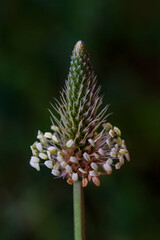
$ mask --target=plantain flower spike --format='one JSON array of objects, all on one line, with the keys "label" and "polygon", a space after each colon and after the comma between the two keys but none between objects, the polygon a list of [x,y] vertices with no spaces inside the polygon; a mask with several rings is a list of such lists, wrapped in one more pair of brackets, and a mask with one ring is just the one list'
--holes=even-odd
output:
[{"label": "plantain flower spike", "polygon": [[108,115],[106,113],[108,105],[101,111],[98,111],[102,103],[102,96],[99,97],[100,87],[97,87],[95,75],[90,62],[90,58],[85,45],[82,41],[78,41],[75,46],[72,53],[68,77],[64,88],[61,93],[60,102],[58,101],[52,105],[53,109],[60,115],[58,120],[50,110],[51,116],[51,132],[41,133],[43,132],[38,131],[37,141],[31,146],[32,154],[30,165],[39,171],[40,169],[40,165],[43,165],[50,169],[52,174],[59,177],[66,178],[68,184],[72,184],[78,180],[82,180],[82,186],[85,187],[91,179],[96,186],[100,185],[99,176],[107,174],[111,174],[113,168],[120,169],[126,159],[128,162],[130,159],[128,151],[124,141],[121,137],[121,133],[120,129],[107,122]]}]

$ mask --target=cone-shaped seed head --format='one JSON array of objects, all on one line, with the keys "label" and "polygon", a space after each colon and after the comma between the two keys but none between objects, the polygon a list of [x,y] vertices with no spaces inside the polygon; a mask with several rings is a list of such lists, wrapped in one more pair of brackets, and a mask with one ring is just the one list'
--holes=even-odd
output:
[{"label": "cone-shaped seed head", "polygon": [[92,122],[95,116],[96,111],[96,107],[100,102],[102,98],[98,98],[99,89],[95,92],[95,86],[96,86],[94,73],[91,66],[90,59],[88,52],[85,45],[82,41],[78,41],[75,46],[72,53],[68,78],[66,85],[66,94],[67,112],[65,118],[67,125],[66,130],[70,136],[70,138],[75,139],[78,144],[85,142],[87,138],[83,139],[87,132],[88,136],[91,132],[91,138],[93,135],[92,131],[95,126],[95,122]]},{"label": "cone-shaped seed head", "polygon": [[30,161],[31,166],[40,171],[39,161],[43,164],[52,169],[52,175],[60,177],[66,177],[69,184],[72,184],[79,179],[82,179],[82,186],[85,187],[91,179],[95,185],[100,186],[99,175],[111,174],[113,165],[118,170],[124,163],[124,159],[130,160],[129,155],[124,140],[121,139],[121,131],[117,128],[106,122],[107,118],[106,112],[108,107],[107,106],[100,112],[98,112],[99,108],[102,103],[102,97],[98,95],[101,87],[96,87],[96,79],[90,62],[90,58],[85,45],[82,41],[78,41],[75,46],[72,53],[68,77],[65,87],[61,93],[60,101],[53,105],[54,111],[55,109],[60,116],[58,120],[51,111],[52,120],[52,124],[51,128],[54,133],[47,132],[44,134],[39,131],[37,137],[39,142],[35,142],[31,147],[32,153],[33,155]]}]

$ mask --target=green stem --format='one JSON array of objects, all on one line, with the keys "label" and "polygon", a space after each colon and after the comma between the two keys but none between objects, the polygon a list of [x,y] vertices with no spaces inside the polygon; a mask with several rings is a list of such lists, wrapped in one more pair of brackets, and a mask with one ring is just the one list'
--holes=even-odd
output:
[{"label": "green stem", "polygon": [[74,213],[74,232],[75,240],[85,240],[85,222],[84,215],[84,198],[82,185],[81,181],[80,181],[73,183],[73,195]]}]

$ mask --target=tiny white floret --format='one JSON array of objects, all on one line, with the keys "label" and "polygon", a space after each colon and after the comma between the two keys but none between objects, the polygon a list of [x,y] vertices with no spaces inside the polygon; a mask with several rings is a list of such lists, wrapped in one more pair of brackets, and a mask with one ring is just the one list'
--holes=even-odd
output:
[{"label": "tiny white floret", "polygon": [[110,152],[110,156],[114,158],[118,157],[117,156],[117,149],[116,148],[112,148]]},{"label": "tiny white floret", "polygon": [[61,163],[57,162],[53,165],[53,169],[58,170],[59,170],[60,164]]},{"label": "tiny white floret", "polygon": [[103,166],[105,170],[105,171],[110,172],[112,171],[112,167],[106,162]]},{"label": "tiny white floret", "polygon": [[40,139],[40,140],[42,144],[46,144],[47,143],[47,139],[46,139],[43,134],[39,129],[38,132],[37,138]]},{"label": "tiny white floret", "polygon": [[36,146],[37,150],[41,152],[42,150],[43,152],[42,144],[38,142],[36,142]]},{"label": "tiny white floret", "polygon": [[51,173],[55,176],[59,176],[60,175],[60,171],[55,169],[52,169]]},{"label": "tiny white floret", "polygon": [[126,153],[125,156],[128,162],[129,160],[130,162],[130,157],[129,153]]},{"label": "tiny white floret", "polygon": [[107,131],[108,131],[113,128],[111,124],[110,123],[106,123],[105,127]]},{"label": "tiny white floret", "polygon": [[93,177],[97,176],[98,174],[99,173],[94,170],[90,170],[92,171],[89,171],[89,175]]},{"label": "tiny white floret", "polygon": [[38,157],[32,156],[30,160],[30,165],[38,171],[40,170],[39,161],[40,161]]},{"label": "tiny white floret", "polygon": [[119,161],[122,166],[124,163],[124,157],[122,156],[123,157],[119,157]]},{"label": "tiny white floret", "polygon": [[117,157],[117,153],[112,151],[111,150],[110,155],[112,158],[116,158]]},{"label": "tiny white floret", "polygon": [[65,168],[68,174],[71,174],[72,173],[72,169],[71,166],[67,165]]},{"label": "tiny white floret", "polygon": [[52,125],[51,128],[51,130],[58,132],[60,131],[59,127],[58,127],[54,125]]},{"label": "tiny white floret", "polygon": [[32,153],[34,156],[38,156],[39,153],[37,149],[32,145],[33,146],[30,146]]},{"label": "tiny white floret", "polygon": [[64,158],[61,152],[59,150],[57,153],[57,159],[60,163],[61,162],[65,159]]},{"label": "tiny white floret", "polygon": [[59,143],[59,142],[55,134],[52,135],[52,139],[55,143]]},{"label": "tiny white floret", "polygon": [[91,164],[92,170],[93,168],[96,172],[98,169],[98,165],[96,163],[92,162]]},{"label": "tiny white floret", "polygon": [[111,140],[109,139],[107,139],[106,142],[109,147],[110,149],[112,145],[111,144]]},{"label": "tiny white floret", "polygon": [[81,173],[86,174],[87,172],[82,169],[83,168],[78,168],[78,169]]},{"label": "tiny white floret", "polygon": [[120,169],[121,168],[121,164],[118,162],[115,166],[116,169]]},{"label": "tiny white floret", "polygon": [[68,148],[72,147],[73,143],[74,145],[74,142],[71,138],[68,142],[67,140],[66,147],[68,147]]},{"label": "tiny white floret", "polygon": [[95,158],[98,159],[100,158],[98,154],[94,153]]},{"label": "tiny white floret", "polygon": [[118,136],[121,136],[121,132],[119,128],[118,127],[114,127],[114,130]]},{"label": "tiny white floret", "polygon": [[105,156],[105,152],[101,147],[98,151],[99,154],[103,156]]},{"label": "tiny white floret", "polygon": [[113,163],[113,159],[111,158],[110,158],[105,162],[108,163],[110,165]]},{"label": "tiny white floret", "polygon": [[109,134],[113,139],[114,135],[114,131],[112,129],[109,131]]},{"label": "tiny white floret", "polygon": [[48,132],[47,131],[44,135],[44,137],[48,138],[49,139],[53,138],[52,137],[52,133]]},{"label": "tiny white floret", "polygon": [[83,154],[84,159],[88,161],[90,161],[91,160],[89,154],[85,152]]},{"label": "tiny white floret", "polygon": [[71,158],[70,156],[70,162],[77,163],[78,165],[78,159],[77,158],[72,156]]},{"label": "tiny white floret", "polygon": [[65,161],[63,161],[59,164],[64,168],[65,168],[67,164]]},{"label": "tiny white floret", "polygon": [[61,156],[57,156],[58,163],[59,161],[60,163],[65,159]]},{"label": "tiny white floret", "polygon": [[44,137],[43,133],[39,130],[38,131],[37,138],[40,139],[42,139]]},{"label": "tiny white floret", "polygon": [[95,142],[91,139],[89,139],[88,141],[94,148],[95,146]]},{"label": "tiny white floret", "polygon": [[123,155],[127,153],[128,153],[127,149],[120,149],[119,153]]},{"label": "tiny white floret", "polygon": [[52,158],[52,154],[56,153],[57,152],[57,148],[52,146],[50,146],[49,148],[48,146],[47,153],[47,154],[50,160]]},{"label": "tiny white floret", "polygon": [[46,160],[48,158],[46,154],[44,153],[39,153],[39,157],[44,160]]},{"label": "tiny white floret", "polygon": [[51,169],[53,168],[53,162],[50,160],[45,161],[44,163],[46,166],[47,167]]}]

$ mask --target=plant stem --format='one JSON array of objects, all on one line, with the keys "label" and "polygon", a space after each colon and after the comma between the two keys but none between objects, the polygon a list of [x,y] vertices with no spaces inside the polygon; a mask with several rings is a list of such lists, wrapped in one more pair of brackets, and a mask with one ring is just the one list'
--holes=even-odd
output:
[{"label": "plant stem", "polygon": [[84,209],[84,198],[82,185],[81,181],[80,181],[73,183],[73,195],[74,213],[74,232],[75,240],[85,240],[85,226]]}]

